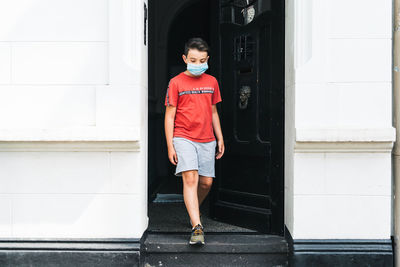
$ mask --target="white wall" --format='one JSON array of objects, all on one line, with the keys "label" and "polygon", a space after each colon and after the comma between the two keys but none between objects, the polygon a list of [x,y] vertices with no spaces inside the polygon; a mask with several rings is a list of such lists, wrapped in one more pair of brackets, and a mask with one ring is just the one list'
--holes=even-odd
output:
[{"label": "white wall", "polygon": [[[287,160],[285,193],[292,194],[286,197],[285,219],[293,238],[391,238],[391,149],[395,136],[391,113],[391,27],[392,1],[384,0],[377,3],[372,0],[355,0],[351,1],[339,0],[296,0],[287,2],[287,41],[291,41],[290,36],[294,33],[294,44],[286,43],[287,56],[287,63],[294,58],[294,68],[287,64],[286,83],[287,94],[286,111],[286,129],[291,129],[294,121],[295,135],[290,131],[285,140],[289,149],[285,151]],[[290,146],[294,136],[295,142],[293,151]]]},{"label": "white wall", "polygon": [[[38,0],[14,1],[9,0],[0,2],[0,238],[140,237],[147,226],[147,50],[143,43],[143,2],[134,0],[76,0],[62,1]],[[394,133],[391,123],[391,0],[382,0],[378,6],[375,1],[287,0],[286,9],[285,160],[285,222],[294,238],[390,238],[390,205],[391,191],[390,154]]]},{"label": "white wall", "polygon": [[147,49],[143,42],[143,1],[129,0],[62,0],[58,1],[42,0],[28,0],[14,1],[0,1],[0,215],[0,238],[33,238],[140,237],[147,226]]}]

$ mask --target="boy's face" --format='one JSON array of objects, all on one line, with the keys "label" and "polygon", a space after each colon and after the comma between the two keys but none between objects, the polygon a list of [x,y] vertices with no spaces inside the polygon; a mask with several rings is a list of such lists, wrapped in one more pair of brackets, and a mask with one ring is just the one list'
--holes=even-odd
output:
[{"label": "boy's face", "polygon": [[187,58],[183,53],[182,57],[184,61],[187,65],[189,63],[196,64],[201,64],[207,62],[209,57],[207,51],[200,51],[197,49],[190,49],[189,48]]}]

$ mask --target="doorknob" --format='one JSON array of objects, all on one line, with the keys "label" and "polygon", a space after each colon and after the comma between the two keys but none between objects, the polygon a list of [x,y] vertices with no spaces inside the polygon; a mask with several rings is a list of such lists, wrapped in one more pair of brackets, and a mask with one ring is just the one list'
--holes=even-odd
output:
[{"label": "doorknob", "polygon": [[251,90],[250,86],[245,85],[241,87],[239,91],[239,100],[238,105],[239,109],[246,109],[248,104],[248,100],[250,96]]}]

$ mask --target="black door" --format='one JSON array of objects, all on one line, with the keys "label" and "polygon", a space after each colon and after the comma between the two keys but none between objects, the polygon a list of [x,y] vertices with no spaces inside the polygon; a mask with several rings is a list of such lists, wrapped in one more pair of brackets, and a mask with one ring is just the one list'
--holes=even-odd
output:
[{"label": "black door", "polygon": [[284,209],[283,203],[284,189],[284,76],[284,8],[282,0],[220,0],[219,36],[220,40],[220,75],[219,80],[223,101],[220,105],[221,124],[226,149],[223,157],[216,161],[217,176],[211,192],[211,215],[214,219],[266,233],[283,235]]}]

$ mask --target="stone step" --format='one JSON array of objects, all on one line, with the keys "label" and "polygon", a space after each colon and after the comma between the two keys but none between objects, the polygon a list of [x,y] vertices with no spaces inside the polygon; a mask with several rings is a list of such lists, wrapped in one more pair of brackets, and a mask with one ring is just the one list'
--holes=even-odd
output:
[{"label": "stone step", "polygon": [[288,245],[284,237],[280,236],[272,235],[241,233],[205,233],[205,245],[189,245],[190,233],[148,233],[145,238],[141,247],[141,266],[149,267],[152,266],[276,266],[274,267],[288,266]]}]

